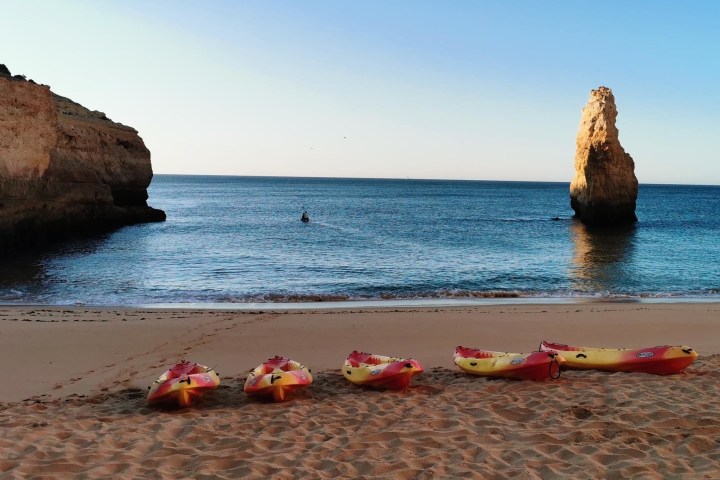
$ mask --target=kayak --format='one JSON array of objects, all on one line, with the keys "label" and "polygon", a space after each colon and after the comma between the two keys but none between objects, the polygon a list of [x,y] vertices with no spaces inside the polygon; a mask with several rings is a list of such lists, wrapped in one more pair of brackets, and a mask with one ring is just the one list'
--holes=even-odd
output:
[{"label": "kayak", "polygon": [[575,347],[562,344],[543,341],[540,345],[540,351],[554,351],[560,353],[566,360],[565,367],[579,369],[594,369],[625,372],[638,372],[665,375],[678,373],[694,362],[699,355],[692,348],[685,346],[660,346],[634,349],[626,348],[611,349],[607,348]]},{"label": "kayak", "polygon": [[353,351],[344,362],[342,369],[342,373],[346,379],[355,384],[379,388],[385,388],[395,390],[402,390],[408,387],[413,376],[424,372],[423,366],[417,360],[377,355],[361,352]]},{"label": "kayak", "polygon": [[211,368],[192,362],[182,361],[163,373],[149,388],[147,399],[148,403],[176,403],[180,406],[185,407],[189,406],[196,398],[200,397],[205,393],[218,387],[220,383],[219,375]]},{"label": "kayak", "polygon": [[471,374],[485,376],[519,379],[536,380],[555,379],[560,377],[561,367],[565,361],[562,355],[552,352],[510,353],[489,351],[459,346],[455,349],[454,363],[464,371]]},{"label": "kayak", "polygon": [[313,379],[308,368],[296,361],[280,356],[275,356],[250,371],[244,385],[244,392],[250,396],[272,397],[276,401],[284,401],[288,393],[307,387],[312,383]]}]

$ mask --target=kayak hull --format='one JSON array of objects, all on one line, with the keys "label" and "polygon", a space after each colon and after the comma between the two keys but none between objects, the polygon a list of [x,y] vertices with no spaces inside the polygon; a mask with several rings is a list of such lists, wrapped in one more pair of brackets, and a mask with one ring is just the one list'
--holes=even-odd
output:
[{"label": "kayak hull", "polygon": [[313,378],[308,368],[296,361],[280,356],[276,356],[263,363],[251,371],[246,380],[243,389],[246,394],[250,396],[270,398],[277,402],[285,401],[294,392],[308,387],[312,383]]},{"label": "kayak hull", "polygon": [[147,398],[149,404],[158,404],[177,405],[181,407],[188,407],[207,392],[216,388],[220,385],[220,378],[213,369],[196,363],[182,361],[166,371],[151,385]]},{"label": "kayak hull", "polygon": [[540,345],[540,351],[546,351],[551,350],[560,353],[566,360],[565,367],[575,369],[595,369],[609,371],[646,373],[661,375],[677,374],[689,366],[697,359],[698,355],[693,349],[687,346],[660,346],[634,349],[628,348],[613,349],[607,348],[580,347],[544,341]]},{"label": "kayak hull", "polygon": [[409,387],[412,377],[424,372],[424,368],[417,360],[371,354],[363,352],[353,351],[344,362],[342,369],[343,376],[353,384],[368,386],[374,388],[396,390],[404,390]]},{"label": "kayak hull", "polygon": [[456,365],[464,371],[474,375],[524,380],[541,380],[554,379],[560,377],[561,367],[565,361],[563,357],[554,352],[509,353],[505,352],[496,352],[460,346],[456,348],[453,360]]}]

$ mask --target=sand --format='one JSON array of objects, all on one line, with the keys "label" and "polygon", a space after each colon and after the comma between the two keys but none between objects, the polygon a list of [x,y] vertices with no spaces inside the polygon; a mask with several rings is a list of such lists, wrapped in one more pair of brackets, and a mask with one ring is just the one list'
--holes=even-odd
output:
[{"label": "sand", "polygon": [[[539,305],[496,305],[456,308],[417,308],[275,312],[184,310],[0,307],[0,361],[8,367],[0,394],[0,478],[389,478],[720,478],[720,305],[708,303],[667,303],[657,304],[600,302],[596,303]],[[666,344],[691,345],[702,355],[682,374],[669,376],[565,370],[559,380],[541,382],[488,379],[463,374],[451,363],[455,345],[506,351],[529,352],[543,339],[587,346],[638,347]],[[216,366],[224,384],[191,408],[172,410],[146,406],[147,385],[180,358]],[[406,392],[377,391],[351,385],[338,373],[343,360],[352,349],[419,359],[427,368]],[[280,404],[248,399],[241,390],[247,371],[277,353],[303,362],[315,372],[315,382],[309,389]]]}]

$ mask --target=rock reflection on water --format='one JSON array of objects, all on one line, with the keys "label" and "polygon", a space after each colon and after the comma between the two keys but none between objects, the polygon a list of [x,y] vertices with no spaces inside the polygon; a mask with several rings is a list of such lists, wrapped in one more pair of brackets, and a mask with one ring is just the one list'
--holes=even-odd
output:
[{"label": "rock reflection on water", "polygon": [[578,221],[573,221],[570,228],[574,247],[573,263],[570,276],[575,290],[583,292],[604,293],[615,291],[626,291],[632,282],[632,277],[628,272],[633,253],[636,228],[634,224],[610,227],[590,227]]}]

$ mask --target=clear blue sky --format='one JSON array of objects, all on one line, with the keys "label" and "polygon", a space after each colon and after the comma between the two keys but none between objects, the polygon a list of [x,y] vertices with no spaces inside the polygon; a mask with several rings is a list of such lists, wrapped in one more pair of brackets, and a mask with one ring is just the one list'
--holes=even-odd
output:
[{"label": "clear blue sky", "polygon": [[604,85],[613,89],[619,112],[620,142],[636,162],[636,175],[641,183],[720,184],[720,1],[444,1],[177,1],[1,0],[0,63],[118,121],[136,127],[150,149],[155,173],[571,181],[577,124],[591,89]]}]

